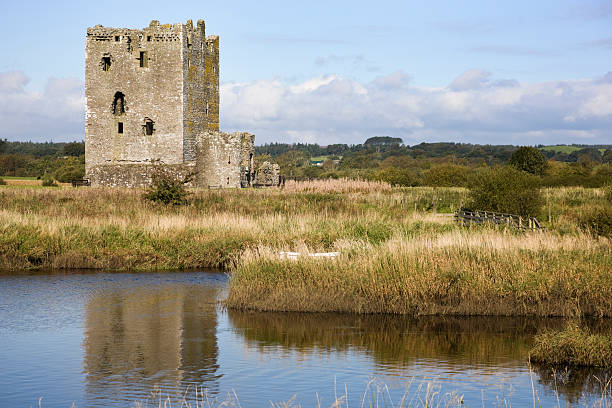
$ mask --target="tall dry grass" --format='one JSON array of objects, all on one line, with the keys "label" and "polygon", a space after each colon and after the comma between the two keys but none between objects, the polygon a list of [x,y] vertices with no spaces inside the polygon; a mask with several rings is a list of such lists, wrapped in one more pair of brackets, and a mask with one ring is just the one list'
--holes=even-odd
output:
[{"label": "tall dry grass", "polygon": [[529,357],[532,362],[564,366],[588,366],[612,368],[612,333],[592,333],[588,328],[580,327],[578,323],[572,322],[567,325],[563,330],[545,330],[535,336],[534,344]]},{"label": "tall dry grass", "polygon": [[337,247],[344,255],[334,260],[322,260],[305,257],[296,261],[279,259],[275,249],[262,246],[245,251],[232,276],[226,304],[232,308],[272,311],[330,311],[368,313],[390,313],[420,315],[496,315],[589,316],[612,317],[612,252],[609,239],[586,235],[568,236],[535,233],[514,235],[492,230],[483,229],[479,231],[453,230],[445,233],[427,234],[414,238],[395,236],[378,245],[360,241],[341,241]]},{"label": "tall dry grass", "polygon": [[132,268],[141,269],[166,268],[226,267],[246,249],[261,244],[281,248],[294,248],[304,245],[325,249],[347,239],[358,239],[374,243],[381,242],[398,233],[418,234],[422,230],[444,230],[453,227],[438,221],[433,214],[402,210],[402,192],[362,194],[293,193],[280,190],[265,190],[195,191],[190,205],[174,207],[153,204],[142,199],[142,191],[127,189],[44,189],[0,189],[0,261],[3,268]]},{"label": "tall dry grass", "polygon": [[285,190],[289,192],[305,192],[328,193],[353,193],[357,192],[362,193],[391,192],[392,188],[390,184],[379,181],[372,181],[356,179],[332,179],[305,181],[298,181],[288,180],[285,185]]},{"label": "tall dry grass", "polygon": [[[349,188],[344,181],[303,183],[286,189],[194,190],[189,205],[172,207],[154,204],[142,198],[142,190],[101,188],[37,189],[0,188],[0,268],[9,269],[54,268],[170,269],[217,267],[233,269],[228,306],[266,310],[331,310],[420,314],[465,314],[610,315],[610,240],[585,234],[578,229],[555,227],[542,235],[488,226],[465,229],[439,213],[460,207],[468,192],[460,188],[391,188],[362,181]],[[574,212],[604,200],[599,193],[584,189],[552,189],[556,202],[563,202],[564,214]],[[341,258],[323,263],[308,259],[292,263],[277,259],[280,251],[316,252],[341,251]]]}]

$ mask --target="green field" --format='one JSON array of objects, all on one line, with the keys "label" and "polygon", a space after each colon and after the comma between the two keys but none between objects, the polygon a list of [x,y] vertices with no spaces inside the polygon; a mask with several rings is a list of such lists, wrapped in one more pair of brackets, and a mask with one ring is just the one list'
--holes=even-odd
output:
[{"label": "green field", "polygon": [[0,176],[1,177],[6,180],[35,180],[38,178],[34,177],[26,177],[8,176]]},{"label": "green field", "polygon": [[[581,150],[585,147],[570,146],[566,145],[555,145],[551,146],[545,146],[540,148],[540,150],[551,151],[555,152],[556,153],[563,153],[570,154],[575,151]],[[604,154],[606,149],[601,148],[603,149],[598,149],[602,155],[603,154]]]},{"label": "green field", "polygon": [[[315,156],[311,157],[310,161],[313,162],[320,161],[324,161],[330,158],[335,156],[336,155],[326,155],[322,156]],[[337,156],[340,159],[342,159],[342,156]]]}]

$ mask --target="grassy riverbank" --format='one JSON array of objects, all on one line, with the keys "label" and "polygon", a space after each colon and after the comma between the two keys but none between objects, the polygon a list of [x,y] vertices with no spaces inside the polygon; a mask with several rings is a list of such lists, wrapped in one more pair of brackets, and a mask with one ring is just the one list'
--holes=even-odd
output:
[{"label": "grassy riverbank", "polygon": [[[549,202],[540,218],[553,217],[546,234],[529,233],[486,227],[463,228],[455,225],[447,215],[467,201],[467,190],[458,188],[391,188],[388,184],[352,181],[325,181],[306,183],[289,183],[285,190],[195,190],[187,206],[168,207],[142,200],[142,190],[67,188],[21,189],[0,187],[0,263],[6,269],[60,268],[175,269],[213,267],[229,268],[233,271],[227,306],[265,310],[378,312],[420,314],[568,315],[612,315],[612,279],[609,269],[612,259],[609,239],[594,236],[578,228],[578,217],[592,207],[606,205],[602,190],[575,188],[552,189],[545,192]],[[339,251],[343,254],[335,260],[317,261],[305,258],[296,262],[278,259],[280,250],[306,252]]]},{"label": "grassy riverbank", "polygon": [[593,334],[587,328],[581,328],[577,323],[572,323],[562,330],[546,330],[536,336],[534,342],[534,347],[530,353],[530,360],[535,363],[540,363],[567,366],[588,366],[612,368],[612,333]]}]

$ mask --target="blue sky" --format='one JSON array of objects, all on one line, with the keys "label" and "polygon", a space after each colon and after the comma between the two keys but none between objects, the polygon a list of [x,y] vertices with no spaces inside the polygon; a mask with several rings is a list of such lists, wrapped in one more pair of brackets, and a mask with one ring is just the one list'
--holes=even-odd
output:
[{"label": "blue sky", "polygon": [[217,2],[166,1],[128,2],[18,2],[2,0],[0,83],[0,118],[7,125],[0,130],[0,138],[15,140],[66,140],[83,138],[83,115],[84,47],[86,28],[98,24],[117,27],[143,28],[154,18],[166,24],[204,18],[208,34],[217,34],[221,37],[222,129],[253,131],[258,143],[271,142],[359,143],[369,136],[384,134],[403,138],[407,144],[438,140],[483,143],[612,143],[612,17],[612,1],[438,1],[416,2],[403,1]]}]

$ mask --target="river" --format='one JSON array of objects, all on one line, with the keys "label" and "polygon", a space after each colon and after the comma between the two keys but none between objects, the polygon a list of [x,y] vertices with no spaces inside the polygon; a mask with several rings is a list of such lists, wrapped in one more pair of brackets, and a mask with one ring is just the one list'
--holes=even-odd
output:
[{"label": "river", "polygon": [[[563,327],[562,319],[547,319],[368,316],[333,314],[256,313],[225,310],[219,303],[227,291],[227,275],[214,271],[149,273],[90,273],[86,272],[6,273],[0,276],[0,407],[98,407],[158,406],[161,397],[167,406],[180,407],[183,401],[194,405],[195,387],[212,401],[233,400],[243,408],[271,406],[270,402],[292,401],[295,405],[329,407],[336,398],[347,398],[349,407],[367,406],[369,401],[379,401],[379,406],[397,406],[402,397],[420,407],[427,397],[440,407],[461,396],[467,406],[533,406],[534,398],[543,406],[594,405],[602,398],[598,380],[608,375],[600,370],[553,370],[528,366],[527,357],[535,332],[544,327]],[[612,406],[609,395],[605,403]]]}]

